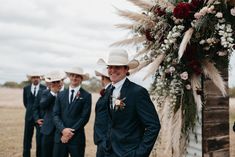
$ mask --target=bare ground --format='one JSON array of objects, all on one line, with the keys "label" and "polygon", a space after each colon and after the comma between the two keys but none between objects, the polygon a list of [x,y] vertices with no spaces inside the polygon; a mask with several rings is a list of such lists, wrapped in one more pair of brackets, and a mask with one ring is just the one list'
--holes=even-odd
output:
[{"label": "bare ground", "polygon": [[[0,138],[1,136],[0,145],[0,157],[21,157],[22,155],[23,132],[25,110],[23,106],[22,99],[22,89],[16,89],[0,88]],[[94,113],[94,109],[95,103],[100,95],[97,94],[92,94],[93,100],[92,99],[93,105],[92,103],[93,110],[89,122],[86,127],[86,153],[85,157],[95,157],[95,153],[96,149],[95,145],[93,143],[93,135]],[[230,99],[230,157],[235,157],[235,134],[232,130],[232,126],[235,119],[235,99]],[[32,157],[35,157],[35,142],[34,140],[32,151]]]}]

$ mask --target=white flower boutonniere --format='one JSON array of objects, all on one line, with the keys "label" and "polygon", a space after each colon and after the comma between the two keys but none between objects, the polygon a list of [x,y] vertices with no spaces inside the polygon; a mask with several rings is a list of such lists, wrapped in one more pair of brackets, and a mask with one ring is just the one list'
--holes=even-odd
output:
[{"label": "white flower boutonniere", "polygon": [[126,104],[125,105],[124,101],[126,98],[121,99],[119,98],[115,98],[114,105],[114,109],[115,111],[119,110],[123,110],[125,108]]},{"label": "white flower boutonniere", "polygon": [[82,99],[84,98],[80,97],[81,94],[79,90],[76,95],[76,100],[78,99]]}]

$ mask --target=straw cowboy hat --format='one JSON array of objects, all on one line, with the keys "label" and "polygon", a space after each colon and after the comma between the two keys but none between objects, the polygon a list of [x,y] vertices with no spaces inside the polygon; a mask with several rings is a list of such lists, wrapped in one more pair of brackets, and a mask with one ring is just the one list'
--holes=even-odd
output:
[{"label": "straw cowboy hat", "polygon": [[137,67],[139,64],[140,63],[136,60],[129,60],[128,58],[128,54],[125,50],[121,49],[117,49],[113,50],[109,53],[108,58],[106,63],[103,59],[99,59],[97,63],[101,65],[114,66],[127,66],[130,68],[128,69],[133,69]]},{"label": "straw cowboy hat", "polygon": [[33,77],[40,77],[40,79],[44,76],[40,73],[36,72],[31,72],[33,73],[29,73],[26,75],[28,79],[31,79]]},{"label": "straw cowboy hat", "polygon": [[102,76],[109,77],[108,73],[107,68],[102,68],[104,69],[96,70],[95,71],[95,75],[98,76]]},{"label": "straw cowboy hat", "polygon": [[64,72],[60,71],[53,71],[49,73],[44,76],[45,81],[47,82],[51,82],[60,81],[66,78],[66,74]]},{"label": "straw cowboy hat", "polygon": [[83,80],[88,80],[89,78],[89,74],[88,73],[84,73],[82,68],[78,67],[74,67],[65,71],[67,75],[68,74],[74,74],[81,75],[83,78]]}]

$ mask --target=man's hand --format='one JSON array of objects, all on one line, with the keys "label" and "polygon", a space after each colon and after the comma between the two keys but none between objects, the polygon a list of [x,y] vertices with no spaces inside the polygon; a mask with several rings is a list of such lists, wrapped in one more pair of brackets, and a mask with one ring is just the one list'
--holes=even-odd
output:
[{"label": "man's hand", "polygon": [[61,142],[64,143],[68,143],[69,139],[64,136],[61,137]]},{"label": "man's hand", "polygon": [[39,119],[35,122],[41,127],[43,123],[43,119]]},{"label": "man's hand", "polygon": [[69,140],[70,139],[72,138],[74,134],[74,133],[72,132],[76,130],[69,128],[65,128],[64,130],[63,128],[62,134],[63,134],[62,138],[64,135],[64,138]]}]

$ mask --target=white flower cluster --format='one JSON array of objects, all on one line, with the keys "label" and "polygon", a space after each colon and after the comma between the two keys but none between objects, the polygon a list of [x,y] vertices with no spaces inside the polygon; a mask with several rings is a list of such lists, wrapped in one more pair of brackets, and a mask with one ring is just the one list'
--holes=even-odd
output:
[{"label": "white flower cluster", "polygon": [[218,43],[220,40],[215,38],[216,37],[211,37],[213,38],[208,38],[204,40],[203,38],[199,43],[199,44],[204,46],[203,49],[205,50],[209,50],[211,46],[212,46]]},{"label": "white flower cluster", "polygon": [[182,36],[181,35],[182,30],[183,31],[185,27],[182,25],[176,25],[178,26],[174,26],[170,32],[168,33],[167,37],[164,41],[164,44],[161,44],[160,51],[161,49],[161,51],[166,53],[176,41],[178,37]]},{"label": "white flower cluster", "polygon": [[[226,49],[227,49],[230,54],[233,50],[234,40],[232,37],[233,34],[232,33],[233,31],[230,24],[225,24],[225,19],[221,17],[223,17],[223,14],[222,16],[215,16],[218,18],[219,22],[215,25],[215,29],[217,30],[220,37],[220,41],[222,46]],[[217,15],[219,13],[215,14]],[[221,12],[220,14],[222,14]]]},{"label": "white flower cluster", "polygon": [[182,86],[183,88],[182,84],[183,85],[181,80],[179,78],[175,77],[171,82],[169,86],[170,89],[169,90],[170,101],[173,108],[177,103],[177,98],[178,96],[182,95],[183,90]]}]

